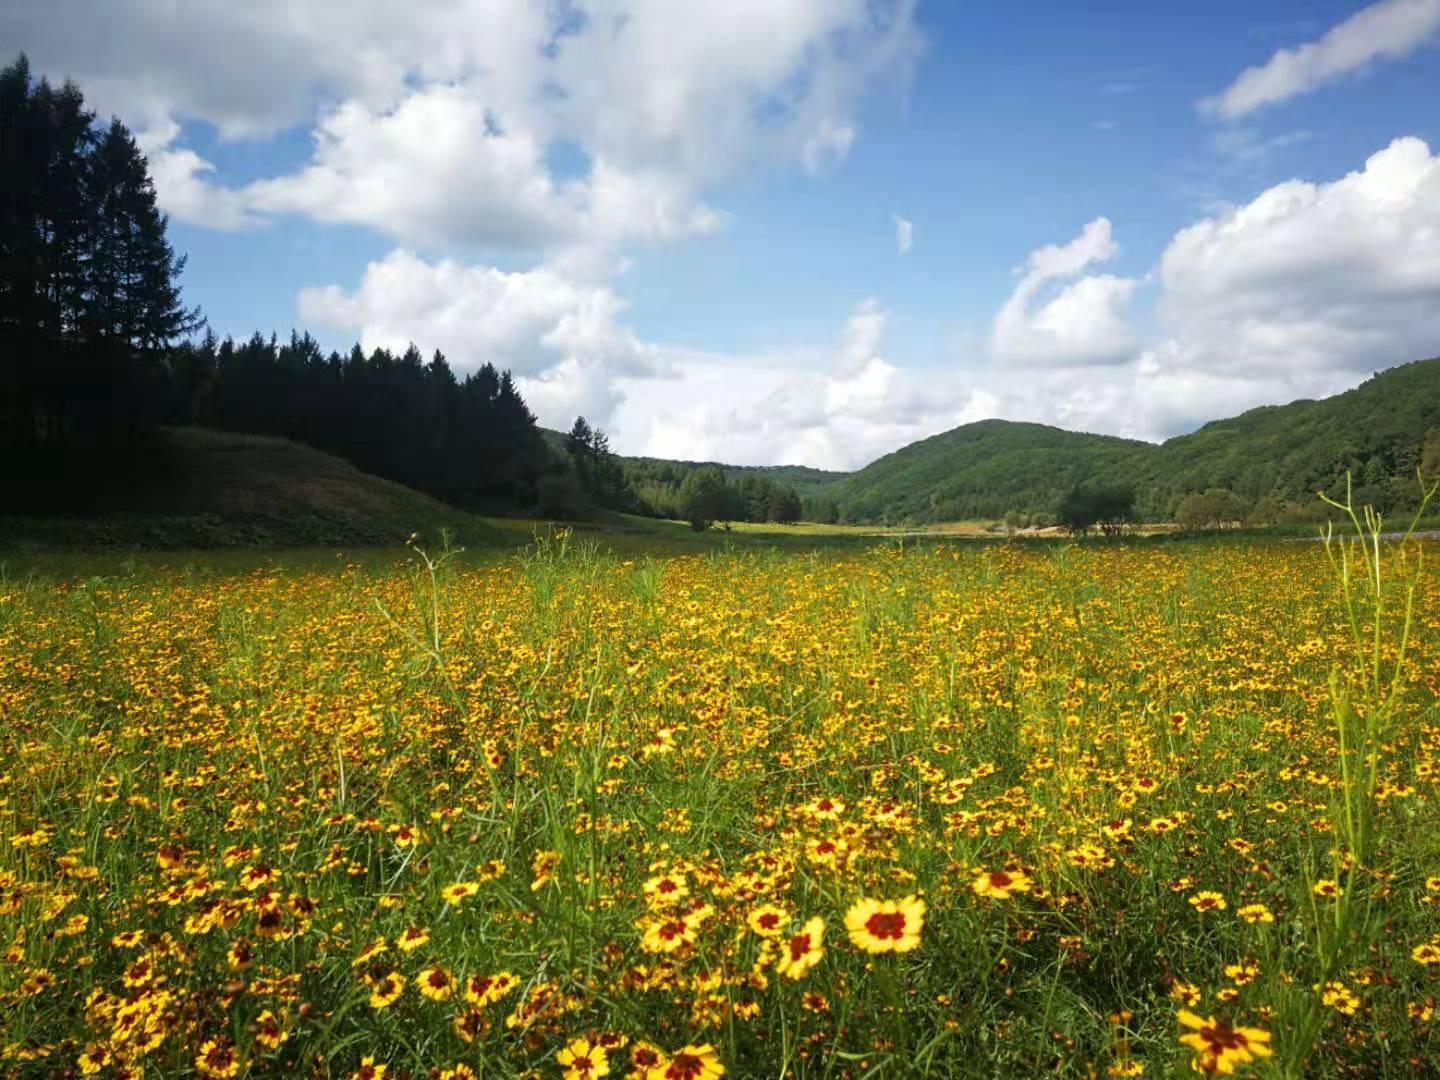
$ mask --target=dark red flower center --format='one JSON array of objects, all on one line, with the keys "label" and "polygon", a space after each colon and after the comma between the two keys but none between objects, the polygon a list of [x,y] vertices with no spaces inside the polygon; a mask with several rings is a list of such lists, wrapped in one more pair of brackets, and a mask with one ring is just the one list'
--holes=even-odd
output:
[{"label": "dark red flower center", "polygon": [[873,936],[880,939],[891,939],[898,940],[903,937],[905,928],[905,915],[899,911],[892,913],[876,913],[869,918],[865,925],[867,931]]}]

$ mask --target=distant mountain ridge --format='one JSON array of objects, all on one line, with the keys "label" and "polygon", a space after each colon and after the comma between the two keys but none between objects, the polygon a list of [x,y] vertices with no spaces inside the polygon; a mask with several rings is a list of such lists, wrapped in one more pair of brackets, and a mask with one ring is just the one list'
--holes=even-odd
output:
[{"label": "distant mountain ridge", "polygon": [[1169,518],[1186,495],[1218,488],[1230,491],[1260,519],[1302,515],[1316,505],[1316,491],[1340,492],[1347,470],[1353,475],[1357,499],[1385,509],[1413,503],[1417,465],[1440,470],[1440,362],[1440,358],[1409,363],[1378,373],[1355,389],[1328,398],[1253,409],[1159,444],[1074,432],[1038,424],[990,420],[968,424],[901,448],[826,488],[806,506],[813,517],[858,522],[932,522],[1051,512],[1064,492],[1079,484],[1130,484],[1136,488],[1139,514],[1153,520]]},{"label": "distant mountain ridge", "polygon": [[[917,523],[998,518],[1010,513],[1042,516],[1052,511],[1064,493],[1079,484],[1130,484],[1136,488],[1139,514],[1150,520],[1169,519],[1184,496],[1217,488],[1229,491],[1260,517],[1302,516],[1316,508],[1316,491],[1340,492],[1347,470],[1353,475],[1357,498],[1382,508],[1406,507],[1415,494],[1415,467],[1440,468],[1440,358],[1411,362],[1379,372],[1354,389],[1328,398],[1258,407],[1157,444],[1030,423],[990,419],[969,424],[913,442],[851,473],[792,466],[744,466],[635,457],[623,460],[694,468],[715,464],[732,480],[755,473],[794,487],[805,501],[807,519],[866,523]],[[546,432],[559,448],[564,435]]]}]

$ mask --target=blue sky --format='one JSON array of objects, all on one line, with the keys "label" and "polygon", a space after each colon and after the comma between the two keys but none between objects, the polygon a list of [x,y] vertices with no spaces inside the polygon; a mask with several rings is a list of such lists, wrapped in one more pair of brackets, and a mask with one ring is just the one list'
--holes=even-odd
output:
[{"label": "blue sky", "polygon": [[[197,0],[177,18],[161,0],[57,0],[53,17],[15,10],[0,13],[0,37],[25,49],[42,72],[77,77],[96,106],[123,116],[146,145],[176,246],[190,255],[185,289],[222,334],[308,328],[327,345],[438,345],[462,369],[490,359],[514,368],[542,421],[560,426],[584,410],[626,451],[852,467],[913,439],[991,414],[1158,439],[1257,404],[1337,391],[1388,365],[1440,352],[1440,268],[1421,241],[1440,232],[1440,0],[1170,4],[973,4],[887,0],[747,0],[724,10],[645,0],[576,0],[568,6],[436,0],[420,14],[384,0],[315,4],[303,20],[277,0],[239,7]],[[912,223],[909,250],[897,249],[896,216]]]}]

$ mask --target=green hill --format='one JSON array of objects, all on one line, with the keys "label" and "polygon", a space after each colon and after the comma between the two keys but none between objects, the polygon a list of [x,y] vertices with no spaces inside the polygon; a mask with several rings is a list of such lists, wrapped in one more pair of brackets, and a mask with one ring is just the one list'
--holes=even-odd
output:
[{"label": "green hill", "polygon": [[1346,471],[1351,471],[1357,499],[1379,506],[1407,506],[1416,493],[1415,469],[1424,456],[1427,439],[1437,460],[1426,461],[1427,471],[1440,466],[1440,362],[1440,358],[1400,365],[1373,376],[1358,388],[1324,399],[1258,408],[1229,419],[1210,422],[1193,433],[1169,439],[1146,458],[1136,479],[1153,512],[1169,507],[1184,494],[1216,487],[1227,488],[1250,504],[1265,498],[1312,502],[1317,491],[1341,492]]},{"label": "green hill", "polygon": [[197,548],[251,546],[351,545],[402,542],[411,532],[451,527],[467,542],[482,542],[499,534],[484,522],[402,485],[367,474],[342,459],[282,438],[234,434],[194,428],[163,429],[156,444],[148,448],[118,482],[107,483],[64,515],[0,516],[0,547],[112,547]]},{"label": "green hill", "polygon": [[1124,471],[1153,448],[1150,444],[1107,436],[1077,433],[1039,424],[989,420],[969,424],[920,441],[885,456],[825,490],[820,502],[833,501],[842,520],[860,522],[931,522],[1000,517],[1010,510],[1051,510],[1068,488],[1094,476]]},{"label": "green hill", "polygon": [[1010,511],[1032,514],[1050,512],[1066,489],[1083,482],[1134,484],[1142,517],[1168,519],[1183,496],[1216,488],[1228,489],[1265,521],[1304,515],[1314,509],[1316,490],[1341,491],[1347,470],[1353,474],[1357,499],[1385,509],[1413,504],[1417,463],[1440,469],[1440,358],[1407,364],[1379,373],[1355,389],[1330,398],[1256,409],[1159,444],[1072,432],[1042,425],[992,420],[966,425],[905,447],[824,488],[808,505],[812,515],[854,522],[930,522],[999,517]]}]

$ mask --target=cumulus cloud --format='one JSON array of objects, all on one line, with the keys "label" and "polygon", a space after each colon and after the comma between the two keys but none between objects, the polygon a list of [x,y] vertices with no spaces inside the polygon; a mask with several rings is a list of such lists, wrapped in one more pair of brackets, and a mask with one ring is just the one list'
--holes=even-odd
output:
[{"label": "cumulus cloud", "polygon": [[170,215],[179,220],[227,231],[242,229],[257,224],[258,219],[240,194],[217,185],[209,178],[215,167],[190,149],[178,148],[174,144],[180,133],[179,125],[172,121],[165,121],[158,127],[138,132],[135,139],[148,159],[149,171],[156,188],[157,199]]},{"label": "cumulus cloud", "polygon": [[1086,275],[1042,300],[1042,295],[1052,282],[1077,275],[1092,263],[1111,259],[1119,250],[1111,235],[1111,222],[1103,217],[1090,222],[1069,244],[1045,246],[1031,253],[1012,294],[997,314],[992,327],[991,346],[994,357],[1004,364],[1054,366],[1120,363],[1133,356],[1137,343],[1128,318],[1128,302],[1139,281],[1110,275]]},{"label": "cumulus cloud", "polygon": [[1270,188],[1245,205],[1198,222],[1176,233],[1160,260],[1161,314],[1177,352],[1189,357],[1188,363],[1210,371],[1305,372],[1362,371],[1431,353],[1440,343],[1440,161],[1419,138],[1399,138],[1367,160],[1363,169],[1326,184],[1293,180]]},{"label": "cumulus cloud", "polygon": [[913,222],[894,214],[893,219],[895,230],[895,240],[897,252],[902,255],[906,254],[910,251],[913,241]]},{"label": "cumulus cloud", "polygon": [[[194,0],[177,8],[168,0],[69,0],[59,5],[7,5],[0,9],[0,38],[25,41],[37,68],[74,74],[101,109],[119,111],[138,127],[167,133],[154,147],[161,205],[185,220],[229,229],[284,213],[370,226],[409,246],[580,250],[675,239],[713,231],[724,217],[705,203],[705,191],[755,160],[789,160],[817,173],[844,161],[856,136],[855,109],[866,90],[903,78],[920,45],[911,0],[739,0],[721,5],[678,5],[665,0],[439,0],[411,9],[386,0],[317,0],[299,6],[279,0]],[[299,124],[311,129],[315,147],[309,162],[294,171],[231,191],[181,140],[176,124],[190,119],[213,123],[223,139],[264,138]],[[557,176],[546,156],[559,143],[578,147],[587,164],[579,175]]]},{"label": "cumulus cloud", "polygon": [[1201,112],[1225,120],[1236,119],[1264,106],[1288,100],[1378,60],[1403,57],[1435,39],[1440,29],[1440,0],[1382,0],[1367,7],[1332,28],[1318,40],[1295,48],[1278,50],[1266,63],[1246,69],[1221,94],[1200,101]]},{"label": "cumulus cloud", "polygon": [[844,323],[832,348],[818,352],[772,357],[724,357],[673,352],[668,357],[669,374],[663,380],[623,379],[624,398],[614,414],[614,433],[628,451],[661,456],[716,459],[744,464],[800,463],[839,469],[852,469],[915,439],[993,414],[998,402],[953,371],[919,371],[902,368],[884,357],[881,346],[890,314],[872,297],[859,303]]},{"label": "cumulus cloud", "polygon": [[592,415],[604,417],[619,397],[612,387],[601,385],[624,375],[657,375],[663,365],[655,349],[639,340],[620,320],[626,303],[609,287],[576,281],[549,267],[513,272],[443,260],[430,263],[410,251],[398,250],[368,265],[357,288],[350,292],[335,286],[305,289],[298,300],[302,321],[356,333],[365,349],[384,347],[399,351],[412,341],[442,350],[458,371],[472,371],[486,361],[517,373],[527,394],[534,391],[542,420],[559,423],[577,402]]},{"label": "cumulus cloud", "polygon": [[[1083,278],[1036,314],[1013,296],[996,320],[995,359],[1012,360],[1018,339],[1021,359],[1050,369],[1021,378],[998,369],[989,384],[1008,413],[1080,428],[1153,439],[1184,432],[1207,420],[1263,404],[1332,394],[1355,385],[1373,370],[1440,353],[1440,158],[1419,138],[1401,138],[1369,158],[1362,169],[1325,184],[1294,180],[1273,186],[1245,205],[1219,211],[1179,231],[1166,246],[1158,266],[1157,332],[1142,344],[1112,319],[1115,299],[1102,278]],[[1095,221],[1070,244],[1044,248],[1031,255],[1016,293],[1022,296],[1039,280],[1077,272],[1115,252],[1108,226]],[[1065,362],[1087,350],[1055,350],[1055,339],[1129,341],[1129,351],[1116,366],[1065,370]],[[1099,348],[1089,354],[1094,365],[1113,353]],[[1035,333],[1041,323],[1052,333]]]}]

